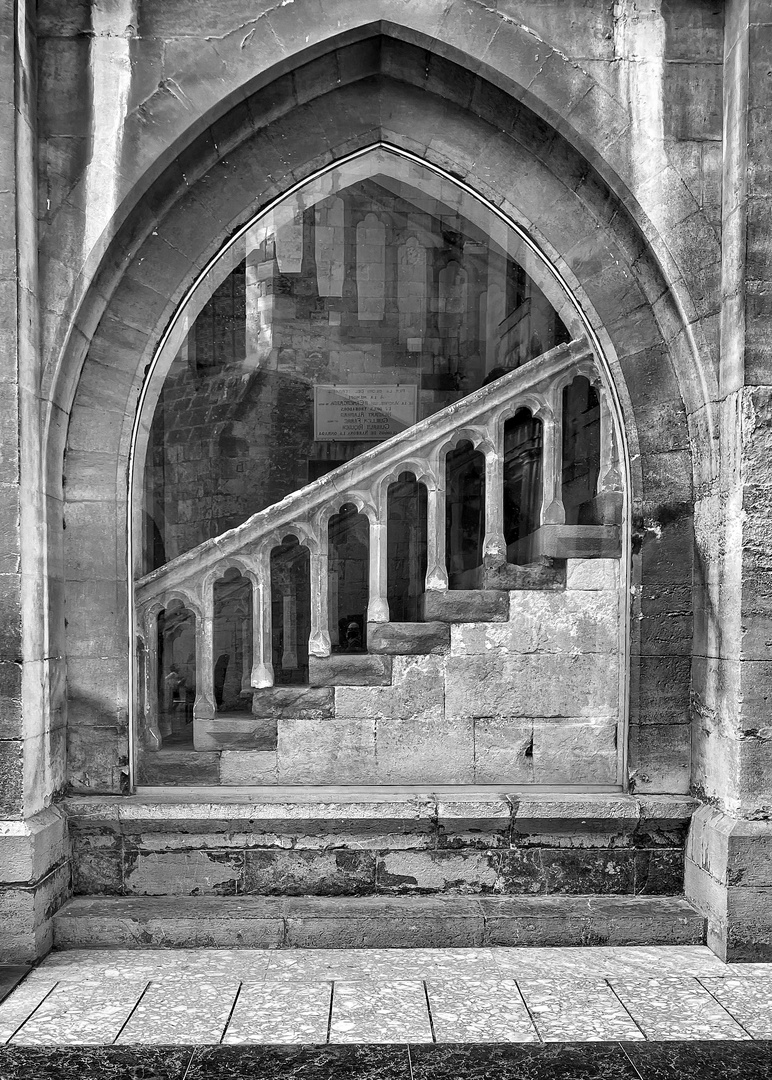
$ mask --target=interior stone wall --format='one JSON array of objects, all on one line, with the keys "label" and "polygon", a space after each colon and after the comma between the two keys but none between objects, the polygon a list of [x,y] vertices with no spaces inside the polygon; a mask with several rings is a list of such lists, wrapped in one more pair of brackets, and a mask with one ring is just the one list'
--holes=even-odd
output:
[{"label": "interior stone wall", "polygon": [[310,661],[310,686],[255,692],[252,717],[226,716],[194,721],[196,752],[170,759],[163,753],[145,753],[139,775],[144,784],[186,783],[186,768],[194,769],[198,783],[233,785],[358,785],[463,784],[498,785],[504,790],[540,785],[558,788],[612,788],[622,782],[623,754],[619,734],[623,716],[624,566],[616,559],[568,559],[564,578],[548,589],[530,591],[454,593],[435,598],[435,609],[417,634],[415,625],[371,625],[370,656],[344,653]]}]

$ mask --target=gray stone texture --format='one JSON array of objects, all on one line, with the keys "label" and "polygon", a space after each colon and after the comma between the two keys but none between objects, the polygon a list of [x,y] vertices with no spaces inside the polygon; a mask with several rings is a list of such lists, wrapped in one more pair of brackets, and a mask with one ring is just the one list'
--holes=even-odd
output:
[{"label": "gray stone texture", "polygon": [[442,654],[448,651],[450,643],[450,628],[445,622],[429,622],[406,623],[394,622],[368,625],[368,648],[371,653],[393,655],[430,654]]},{"label": "gray stone texture", "polygon": [[684,832],[694,805],[694,800],[616,795],[506,795],[460,790],[455,795],[395,794],[368,797],[357,793],[292,797],[285,789],[261,802],[243,798],[224,809],[210,802],[156,801],[136,798],[115,806],[115,800],[73,799],[67,805],[76,871],[72,887],[78,895],[196,896],[291,895],[296,896],[425,895],[670,895],[682,891]]},{"label": "gray stone texture", "polygon": [[426,621],[438,621],[450,623],[488,621],[505,621],[508,615],[508,594],[500,590],[483,590],[451,590],[443,592],[426,592],[423,597],[423,613]]},{"label": "gray stone texture", "polygon": [[284,947],[323,948],[440,948],[497,945],[553,946],[666,944],[681,945],[702,944],[703,922],[686,901],[677,897],[411,897],[241,897],[178,897],[172,912],[167,901],[153,897],[105,898],[76,897],[55,915],[56,948],[101,947],[146,948],[150,945],[182,948],[280,948]]},{"label": "gray stone texture", "polygon": [[[319,687],[341,685],[390,685],[392,680],[391,662],[388,657],[340,653],[321,658],[309,656],[309,681],[312,687]],[[368,648],[370,652],[388,651],[373,648],[373,623],[368,628]]]}]

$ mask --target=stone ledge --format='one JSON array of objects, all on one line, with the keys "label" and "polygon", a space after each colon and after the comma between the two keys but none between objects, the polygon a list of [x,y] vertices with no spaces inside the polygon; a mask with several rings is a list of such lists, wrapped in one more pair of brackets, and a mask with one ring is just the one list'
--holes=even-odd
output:
[{"label": "stone ledge", "polygon": [[66,903],[54,916],[54,945],[58,949],[93,947],[156,948],[205,947],[248,948],[343,948],[478,947],[482,945],[664,945],[703,944],[704,921],[683,897],[596,897],[592,896],[493,898],[447,896],[443,897],[294,897],[176,897],[173,905],[164,897],[105,898],[80,896]]},{"label": "stone ledge", "polygon": [[439,846],[468,841],[472,832],[476,838],[494,834],[519,843],[525,837],[575,837],[581,847],[581,837],[599,832],[613,834],[616,845],[636,846],[636,832],[642,829],[647,840],[656,829],[685,828],[697,804],[690,798],[605,794],[502,793],[450,787],[439,791],[389,791],[379,788],[327,789],[263,789],[253,795],[218,794],[184,799],[171,793],[167,796],[71,796],[62,803],[72,830],[130,833],[171,831],[200,834],[221,832],[229,829],[297,836],[345,831],[351,834],[393,830],[435,835]]},{"label": "stone ledge", "polygon": [[449,590],[447,591],[429,591],[423,594],[422,603],[424,620],[428,622],[435,621],[447,623],[470,622],[503,622],[509,619],[509,593],[503,590]]},{"label": "stone ledge", "polygon": [[421,655],[446,653],[450,646],[450,626],[447,622],[432,621],[434,622],[368,623],[368,647],[372,653],[398,655]]}]

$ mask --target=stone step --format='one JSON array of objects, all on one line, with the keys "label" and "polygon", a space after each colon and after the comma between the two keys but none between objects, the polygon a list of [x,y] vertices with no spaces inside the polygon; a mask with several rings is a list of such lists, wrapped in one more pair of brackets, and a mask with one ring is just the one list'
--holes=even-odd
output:
[{"label": "stone step", "polygon": [[247,795],[183,798],[171,795],[119,797],[72,797],[65,802],[74,857],[73,889],[76,894],[224,896],[252,895],[391,896],[439,894],[492,895],[677,895],[683,891],[684,843],[694,801],[676,797],[588,794],[530,795],[451,788],[443,792],[372,789],[325,790],[267,789]]},{"label": "stone step", "polygon": [[68,901],[54,916],[54,948],[266,948],[433,948],[494,946],[685,945],[704,944],[704,920],[683,897],[464,897],[357,898],[343,897],[175,897],[174,902],[158,897],[80,897]]}]

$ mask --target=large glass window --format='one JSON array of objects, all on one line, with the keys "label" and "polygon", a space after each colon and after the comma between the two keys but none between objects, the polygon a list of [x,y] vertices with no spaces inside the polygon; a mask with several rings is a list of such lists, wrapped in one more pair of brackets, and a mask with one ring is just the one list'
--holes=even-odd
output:
[{"label": "large glass window", "polygon": [[198,281],[169,330],[145,388],[135,443],[134,558],[140,782],[164,783],[166,762],[196,750],[212,758],[197,771],[215,783],[245,772],[228,753],[272,754],[274,780],[306,774],[293,757],[292,741],[310,717],[335,715],[328,688],[343,685],[342,703],[370,679],[384,689],[402,664],[373,660],[372,652],[406,654],[421,637],[419,623],[437,609],[436,592],[560,586],[553,564],[572,555],[618,557],[622,498],[609,403],[591,348],[576,339],[581,321],[555,276],[527,240],[463,185],[407,156],[380,146],[342,162],[287,194],[233,239]]}]

